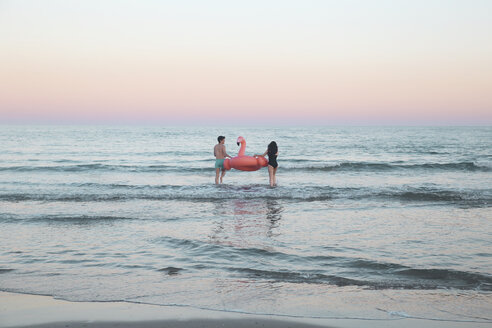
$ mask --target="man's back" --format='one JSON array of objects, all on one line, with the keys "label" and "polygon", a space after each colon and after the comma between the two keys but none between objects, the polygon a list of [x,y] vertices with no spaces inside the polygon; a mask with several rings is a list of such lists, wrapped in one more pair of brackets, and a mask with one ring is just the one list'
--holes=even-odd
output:
[{"label": "man's back", "polygon": [[214,148],[214,154],[217,160],[218,159],[224,159],[225,157],[225,146],[222,144],[216,144]]}]

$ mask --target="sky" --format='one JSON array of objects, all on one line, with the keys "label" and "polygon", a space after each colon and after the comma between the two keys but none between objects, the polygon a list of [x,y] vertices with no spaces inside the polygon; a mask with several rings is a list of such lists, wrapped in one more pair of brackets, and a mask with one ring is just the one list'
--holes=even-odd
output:
[{"label": "sky", "polygon": [[70,123],[191,124],[335,124],[492,125],[492,0],[372,0],[278,0],[138,1],[116,0],[0,0],[0,123]]}]

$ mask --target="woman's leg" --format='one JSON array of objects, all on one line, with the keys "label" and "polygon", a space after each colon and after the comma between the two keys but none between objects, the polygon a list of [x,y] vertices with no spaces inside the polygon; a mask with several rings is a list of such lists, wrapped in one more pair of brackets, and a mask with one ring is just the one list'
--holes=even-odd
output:
[{"label": "woman's leg", "polygon": [[276,173],[278,166],[274,168],[273,169],[273,183],[276,187],[277,184],[276,179]]},{"label": "woman's leg", "polygon": [[268,165],[269,179],[270,186],[273,187],[274,185],[274,175],[273,177],[274,173],[274,168],[270,165]]}]

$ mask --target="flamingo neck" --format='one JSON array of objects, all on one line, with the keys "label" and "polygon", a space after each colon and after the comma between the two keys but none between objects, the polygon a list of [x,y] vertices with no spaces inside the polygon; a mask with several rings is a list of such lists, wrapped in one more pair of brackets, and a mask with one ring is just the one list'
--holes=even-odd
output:
[{"label": "flamingo neck", "polygon": [[241,145],[240,149],[238,153],[238,156],[243,156],[245,155],[246,143],[244,140],[242,142],[241,140]]}]

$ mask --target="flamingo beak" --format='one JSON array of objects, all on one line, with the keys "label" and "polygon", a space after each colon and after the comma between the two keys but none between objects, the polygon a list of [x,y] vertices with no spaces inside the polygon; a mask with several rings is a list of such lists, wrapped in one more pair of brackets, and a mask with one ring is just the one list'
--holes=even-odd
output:
[{"label": "flamingo beak", "polygon": [[240,144],[238,141],[237,143],[238,147]]}]

